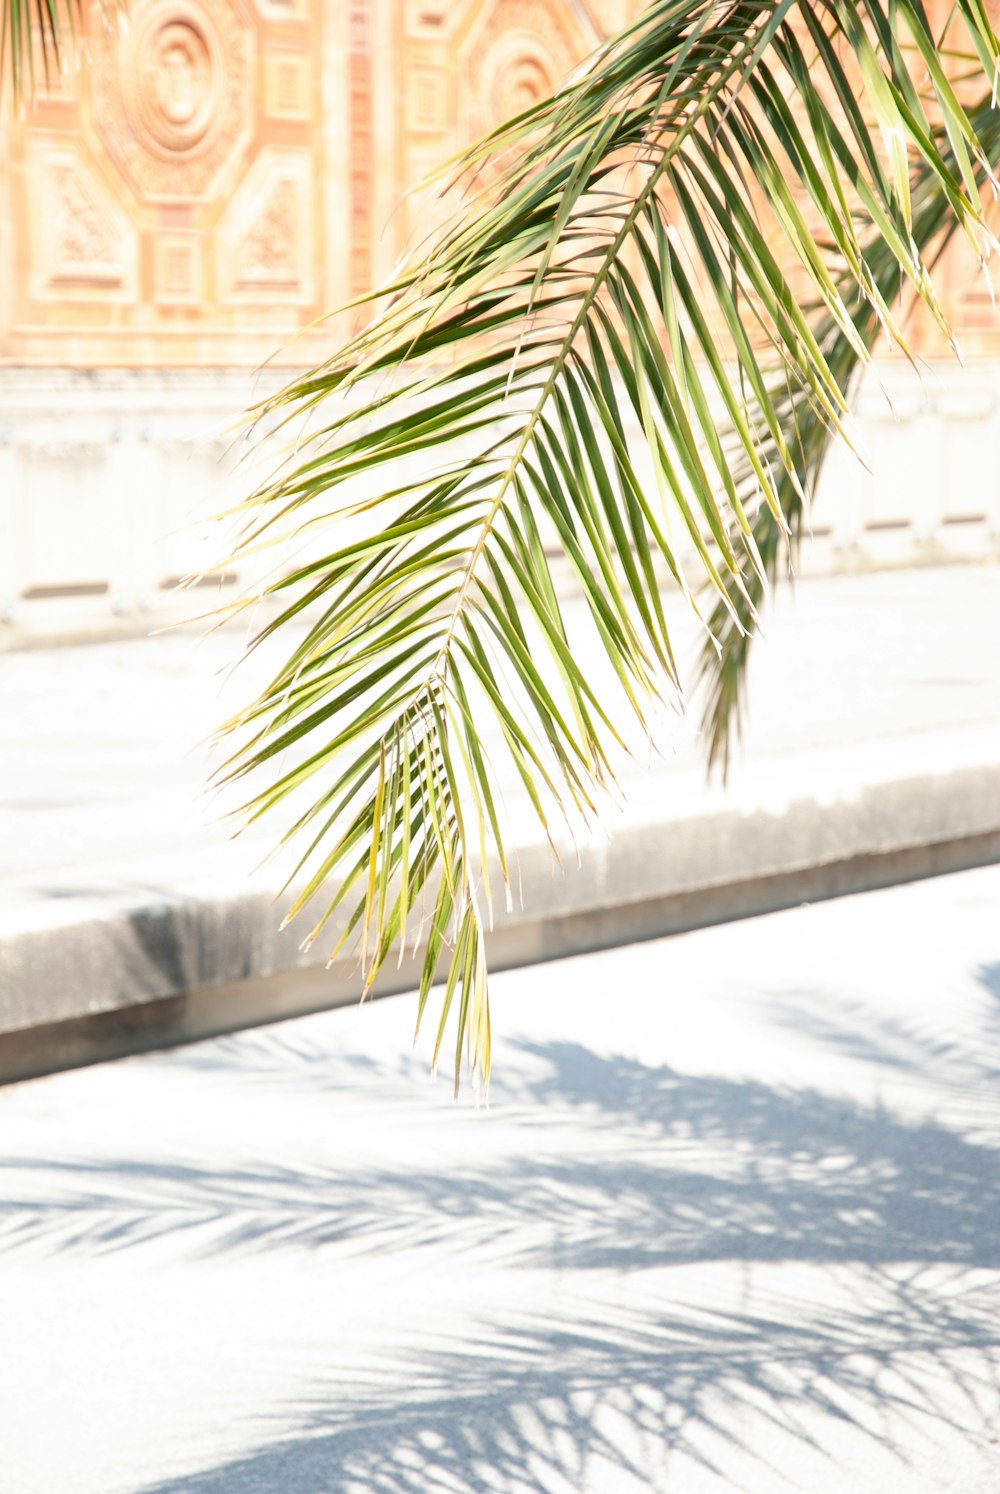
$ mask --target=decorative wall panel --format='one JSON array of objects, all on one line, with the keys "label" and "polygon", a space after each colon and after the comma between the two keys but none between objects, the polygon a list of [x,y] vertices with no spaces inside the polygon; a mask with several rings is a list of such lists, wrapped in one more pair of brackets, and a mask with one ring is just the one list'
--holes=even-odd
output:
[{"label": "decorative wall panel", "polygon": [[[25,120],[0,120],[0,364],[46,366],[255,366],[339,303],[362,294],[389,272],[402,250],[457,204],[412,190],[428,172],[479,133],[542,96],[640,6],[640,0],[130,0],[127,27],[91,26],[86,64],[78,72],[54,77]],[[991,292],[964,244],[954,245],[940,271],[946,300],[967,355],[990,355],[999,347]],[[346,326],[327,321],[278,353],[279,361],[299,363],[326,354]],[[921,314],[911,323],[914,340],[928,356],[947,351],[929,319]],[[933,0],[943,22],[948,0]]]},{"label": "decorative wall panel", "polygon": [[[0,277],[10,288],[0,307],[0,363],[97,367],[256,366],[329,306],[318,295],[325,283],[324,250],[317,231],[328,186],[318,70],[324,24],[323,0],[255,5],[252,0],[133,0],[120,31],[91,22],[87,61],[67,86],[45,94],[25,120],[10,121],[0,211],[8,220],[0,239]],[[341,8],[330,2],[331,25]]]},{"label": "decorative wall panel", "polygon": [[137,293],[137,236],[128,217],[107,185],[96,175],[78,151],[56,138],[33,140],[26,160],[34,189],[31,199],[31,217],[27,225],[31,256],[30,284],[33,294],[43,301],[60,303],[70,298],[112,303],[134,301]]},{"label": "decorative wall panel", "polygon": [[531,106],[551,92],[582,58],[588,55],[599,39],[595,27],[581,23],[576,14],[559,0],[492,0],[481,6],[460,46],[460,92],[463,132],[471,138]]},{"label": "decorative wall panel", "polygon": [[[129,0],[127,30],[91,29],[88,62],[76,73],[54,77],[24,119],[0,103],[0,641],[108,617],[149,619],[199,602],[171,590],[177,578],[212,559],[190,521],[226,507],[253,486],[229,436],[213,446],[211,432],[229,432],[249,403],[281,385],[283,366],[311,364],[330,353],[349,323],[316,319],[375,285],[456,200],[413,190],[424,176],[481,131],[534,102],[639,8],[643,0]],[[859,401],[862,442],[877,478],[860,477],[853,460],[835,450],[823,478],[806,570],[1000,553],[1000,487],[991,458],[1000,430],[1000,316],[966,243],[956,242],[939,269],[939,283],[966,355],[980,361],[962,379],[928,317],[914,316],[909,331],[934,372],[916,380],[900,359],[883,369],[892,408],[874,386]],[[951,0],[931,0],[943,25]]]},{"label": "decorative wall panel", "polygon": [[94,2],[86,61],[79,71],[54,80],[25,120],[9,119],[0,175],[0,362],[10,365],[109,367],[257,366],[303,328],[312,329],[278,354],[278,361],[299,363],[326,355],[346,325],[315,320],[369,289],[387,274],[409,241],[452,204],[431,205],[411,195],[417,182],[464,143],[550,90],[638,0],[306,0],[132,0],[121,28],[106,28]]}]

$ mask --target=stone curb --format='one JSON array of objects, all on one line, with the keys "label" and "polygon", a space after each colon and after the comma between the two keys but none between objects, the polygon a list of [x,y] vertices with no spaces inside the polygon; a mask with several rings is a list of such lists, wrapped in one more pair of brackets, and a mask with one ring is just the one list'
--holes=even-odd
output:
[{"label": "stone curb", "polygon": [[[609,840],[593,838],[580,850],[580,864],[556,871],[547,845],[528,841],[518,852],[524,906],[499,914],[489,945],[494,969],[544,960],[1000,860],[1000,756],[993,731],[977,743],[981,760],[941,773],[876,772],[867,781],[824,794],[795,791],[744,794],[736,803],[683,816],[658,808],[645,797]],[[164,890],[41,903],[19,913],[16,927],[0,928],[0,1082],[350,1002],[359,995],[356,965],[345,959],[326,971],[320,948],[303,955],[298,927],[279,932],[280,908],[268,894],[211,874],[210,857],[199,866],[197,882],[173,880]],[[398,970],[393,960],[375,994],[413,989],[420,968],[408,958]]]}]

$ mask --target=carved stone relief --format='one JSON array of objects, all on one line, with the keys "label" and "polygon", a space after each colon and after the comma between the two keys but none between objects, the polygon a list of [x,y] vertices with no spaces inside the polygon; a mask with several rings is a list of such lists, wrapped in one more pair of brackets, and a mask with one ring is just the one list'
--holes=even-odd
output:
[{"label": "carved stone relief", "polygon": [[238,263],[237,286],[274,283],[295,286],[299,278],[299,206],[295,184],[290,179],[282,179],[273,187],[264,210],[254,224],[243,244]]},{"label": "carved stone relief", "polygon": [[522,113],[551,93],[556,85],[550,61],[540,48],[536,49],[525,39],[510,56],[497,59],[494,66],[489,95],[489,106],[492,120],[498,123]]},{"label": "carved stone relief", "polygon": [[204,197],[250,127],[250,70],[253,54],[253,32],[226,0],[204,5],[200,0],[147,0],[133,9],[129,29],[121,36],[109,35],[99,44],[93,72],[93,120],[110,153],[141,196],[155,201]]},{"label": "carved stone relief", "polygon": [[227,299],[267,301],[304,298],[309,294],[311,225],[309,158],[306,153],[271,149],[261,154],[227,211],[220,226],[218,267],[223,295]]},{"label": "carved stone relief", "polygon": [[462,131],[469,139],[529,107],[551,91],[589,51],[597,35],[583,33],[560,0],[497,0],[483,7],[481,23],[474,29],[465,45],[460,75],[463,92]]},{"label": "carved stone relief", "polygon": [[309,79],[307,60],[299,54],[282,54],[269,56],[265,61],[265,110],[273,118],[303,120],[309,117],[308,83]]},{"label": "carved stone relief", "polygon": [[53,278],[96,278],[120,281],[121,273],[113,228],[85,187],[77,171],[67,164],[57,163],[52,166],[53,188]]},{"label": "carved stone relief", "polygon": [[175,232],[158,236],[155,247],[155,298],[159,304],[196,306],[201,302],[203,294],[201,235]]},{"label": "carved stone relief", "polygon": [[[561,80],[595,47],[601,33],[585,5],[564,0],[397,0],[405,22],[402,76],[405,96],[399,175],[405,195],[401,210],[392,220],[399,250],[425,237],[457,208],[460,194],[446,190],[441,180],[425,191],[421,183],[460,148],[555,90]],[[483,164],[476,175],[480,182],[492,172]],[[363,275],[356,275],[356,289],[362,289]]]},{"label": "carved stone relief", "polygon": [[[424,237],[454,204],[437,190],[407,196],[414,183],[472,136],[551,89],[595,45],[605,9],[640,0],[130,0],[122,23],[89,27],[89,63],[64,86],[45,92],[0,162],[0,361],[159,367],[192,362],[254,366],[275,350],[274,328],[283,336],[373,285],[415,236]],[[306,334],[322,357],[347,320]],[[305,354],[300,342],[286,361]]]},{"label": "carved stone relief", "polygon": [[32,151],[32,255],[35,283],[44,298],[57,298],[83,291],[120,296],[131,291],[134,279],[134,236],[114,206],[74,152],[38,148]]}]

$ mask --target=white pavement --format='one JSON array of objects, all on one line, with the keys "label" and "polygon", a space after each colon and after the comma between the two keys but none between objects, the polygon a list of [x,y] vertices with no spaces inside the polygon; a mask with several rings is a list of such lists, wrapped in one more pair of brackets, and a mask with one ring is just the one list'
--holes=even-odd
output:
[{"label": "white pavement", "polygon": [[496,1072],[489,1110],[426,1080],[427,1040],[410,1050],[414,1003],[408,996],[0,1089],[0,1488],[4,1494],[528,1494],[995,1494],[1000,1487],[1000,868],[982,869],[501,975],[495,981]]}]

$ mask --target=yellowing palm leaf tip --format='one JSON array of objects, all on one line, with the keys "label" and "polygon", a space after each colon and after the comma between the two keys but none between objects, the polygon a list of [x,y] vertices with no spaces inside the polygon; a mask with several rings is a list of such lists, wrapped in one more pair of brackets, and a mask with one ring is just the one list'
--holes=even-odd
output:
[{"label": "yellowing palm leaf tip", "polygon": [[[610,788],[629,717],[649,731],[662,702],[679,703],[683,691],[661,594],[676,585],[706,624],[700,671],[710,762],[726,765],[750,640],[768,581],[786,568],[830,437],[843,434],[849,386],[880,338],[903,349],[907,287],[946,325],[926,268],[946,238],[961,228],[983,262],[995,244],[979,200],[1000,144],[994,97],[999,48],[982,4],[960,0],[948,16],[948,59],[920,0],[883,4],[666,1],[649,7],[562,89],[471,148],[458,165],[470,190],[463,208],[369,300],[373,318],[336,356],[268,401],[257,415],[299,432],[288,464],[243,504],[238,552],[312,536],[312,549],[262,590],[277,606],[252,646],[299,622],[290,656],[258,698],[224,728],[237,742],[219,777],[248,782],[244,821],[285,809],[283,844],[295,842],[292,917],[310,907],[308,943],[327,935],[333,959],[356,941],[366,994],[394,946],[419,961],[418,1028],[440,969],[445,977],[432,1058],[437,1065],[451,1018],[457,1083],[464,1050],[477,1080],[490,1077],[490,1021],[484,937],[498,889],[510,906],[513,876],[497,785],[512,776],[553,845],[556,823],[594,814]],[[584,674],[552,571],[555,556],[571,573],[617,685],[598,690]],[[952,84],[958,51],[969,57],[960,91]]]}]

